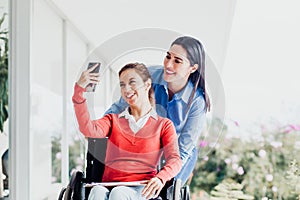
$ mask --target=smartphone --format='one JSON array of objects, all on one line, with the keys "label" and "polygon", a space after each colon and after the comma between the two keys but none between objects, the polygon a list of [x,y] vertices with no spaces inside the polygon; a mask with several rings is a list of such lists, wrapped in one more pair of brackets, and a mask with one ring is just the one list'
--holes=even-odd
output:
[{"label": "smartphone", "polygon": [[[87,69],[89,69],[95,65],[98,64],[98,66],[90,73],[99,73],[101,63],[99,62],[90,62],[88,65]],[[96,88],[96,84],[95,84],[89,83],[91,84],[88,84],[86,88],[86,92],[94,92]]]}]

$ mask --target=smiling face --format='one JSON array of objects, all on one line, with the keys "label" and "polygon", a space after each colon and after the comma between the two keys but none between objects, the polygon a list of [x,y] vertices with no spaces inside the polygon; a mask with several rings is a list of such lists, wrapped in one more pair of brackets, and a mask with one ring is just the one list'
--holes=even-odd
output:
[{"label": "smiling face", "polygon": [[151,86],[151,81],[149,80],[145,82],[143,80],[139,74],[133,69],[128,69],[124,71],[123,71],[119,77],[120,83],[121,94],[124,100],[130,105],[132,105],[139,106],[148,101],[149,101],[148,97],[148,93]]},{"label": "smiling face", "polygon": [[189,77],[190,73],[194,72],[197,68],[196,66],[191,66],[190,62],[187,57],[187,52],[182,46],[175,44],[170,47],[170,48],[164,60],[164,80],[169,83],[180,83],[184,85],[185,85]]}]

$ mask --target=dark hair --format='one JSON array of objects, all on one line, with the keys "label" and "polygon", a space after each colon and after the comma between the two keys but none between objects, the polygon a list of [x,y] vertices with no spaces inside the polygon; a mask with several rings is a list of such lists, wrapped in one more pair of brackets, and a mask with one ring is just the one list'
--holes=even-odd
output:
[{"label": "dark hair", "polygon": [[[119,78],[123,72],[129,69],[134,69],[137,74],[141,77],[144,82],[145,82],[150,79],[152,81],[151,76],[147,68],[144,64],[140,63],[128,63],[130,64],[126,64],[124,67],[123,66],[119,72]],[[154,91],[152,85],[152,83],[149,91],[148,96],[150,103],[154,108],[155,106],[155,100]]]},{"label": "dark hair", "polygon": [[206,108],[205,106],[206,111],[210,111],[210,99],[207,93],[205,85],[205,53],[204,48],[200,41],[194,38],[187,36],[183,36],[178,38],[171,44],[171,46],[175,45],[179,45],[185,49],[187,53],[187,57],[190,62],[191,66],[198,64],[198,68],[195,72],[190,74],[189,79],[194,84],[194,88],[188,102],[188,111],[190,107],[197,88],[199,88],[202,90],[205,101]]}]

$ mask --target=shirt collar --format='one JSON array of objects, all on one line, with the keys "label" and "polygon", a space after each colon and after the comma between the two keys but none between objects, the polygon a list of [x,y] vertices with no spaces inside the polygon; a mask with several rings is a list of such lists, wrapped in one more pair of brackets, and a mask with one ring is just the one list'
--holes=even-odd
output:
[{"label": "shirt collar", "polygon": [[[181,99],[186,103],[188,103],[189,97],[191,96],[193,88],[194,87],[191,81],[189,80],[184,88],[177,93],[175,93],[173,98],[176,100],[180,100]],[[162,84],[166,90],[167,94],[168,93],[167,84],[168,83],[164,81]]]},{"label": "shirt collar", "polygon": [[128,110],[128,106],[124,111],[119,114],[118,118],[125,117],[126,118],[130,115]]},{"label": "shirt collar", "polygon": [[[129,119],[130,115],[129,111],[129,107],[127,107],[124,111],[119,114],[118,118],[125,117],[127,119]],[[152,107],[149,113],[148,113],[150,117],[154,118],[156,121],[158,118],[158,116],[156,112]]]}]

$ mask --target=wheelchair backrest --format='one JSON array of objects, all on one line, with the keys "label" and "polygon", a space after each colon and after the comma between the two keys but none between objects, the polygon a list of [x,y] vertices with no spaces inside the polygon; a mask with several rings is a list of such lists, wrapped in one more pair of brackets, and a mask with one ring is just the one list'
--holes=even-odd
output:
[{"label": "wheelchair backrest", "polygon": [[88,150],[86,160],[87,158],[86,175],[86,181],[89,182],[101,182],[104,170],[105,164],[104,165],[106,155],[106,151],[107,143],[108,138],[88,138]]},{"label": "wheelchair backrest", "polygon": [[[95,182],[101,182],[104,171],[105,165],[104,163],[105,161],[107,144],[108,138],[88,138],[88,151],[86,157],[87,162],[86,171],[86,180],[88,183]],[[165,165],[165,161],[164,154],[163,154],[159,164],[158,167],[158,171]]]}]

